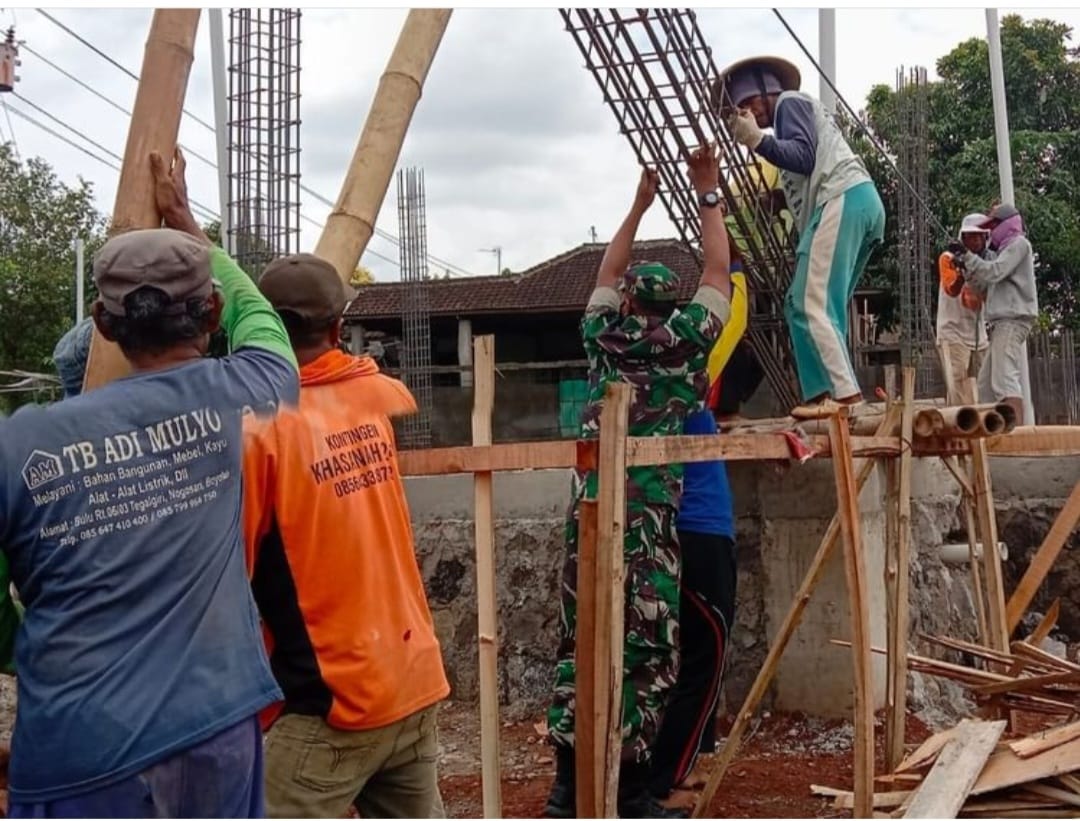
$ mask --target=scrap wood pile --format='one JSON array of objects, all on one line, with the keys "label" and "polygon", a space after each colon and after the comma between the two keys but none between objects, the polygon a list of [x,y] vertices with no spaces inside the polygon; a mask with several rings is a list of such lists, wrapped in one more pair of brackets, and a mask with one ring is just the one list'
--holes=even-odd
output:
[{"label": "scrap wood pile", "polygon": [[[922,636],[927,642],[961,653],[965,664],[908,654],[909,670],[949,679],[966,688],[987,717],[1002,716],[1002,720],[969,719],[928,739],[901,762],[894,773],[876,779],[881,791],[874,794],[875,817],[890,818],[1022,817],[1027,818],[1080,817],[1080,665],[1042,650],[1029,640],[1012,642],[1010,654],[947,637]],[[813,786],[813,793],[833,797],[837,809],[852,808],[851,792]],[[1044,728],[1025,735],[1007,731],[1016,718],[1039,719]]]}]

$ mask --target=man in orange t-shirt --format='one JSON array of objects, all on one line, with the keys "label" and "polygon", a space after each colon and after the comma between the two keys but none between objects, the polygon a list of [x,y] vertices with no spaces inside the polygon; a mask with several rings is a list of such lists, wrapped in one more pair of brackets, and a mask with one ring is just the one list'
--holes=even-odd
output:
[{"label": "man in orange t-shirt", "polygon": [[300,365],[301,388],[299,406],[266,420],[248,419],[244,461],[245,527],[254,596],[264,624],[272,669],[285,696],[280,713],[266,734],[266,806],[270,817],[343,817],[354,800],[362,817],[435,817],[443,812],[436,776],[436,708],[450,692],[419,570],[390,417],[416,412],[415,399],[401,382],[383,375],[371,358],[350,356],[339,350],[341,315],[347,300],[343,284],[330,263],[307,253],[275,260],[263,273],[258,287],[282,317]]}]

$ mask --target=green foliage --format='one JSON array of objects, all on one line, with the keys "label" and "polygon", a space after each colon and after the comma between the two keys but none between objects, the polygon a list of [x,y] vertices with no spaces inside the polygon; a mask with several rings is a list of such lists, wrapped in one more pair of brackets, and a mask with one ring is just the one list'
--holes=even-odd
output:
[{"label": "green foliage", "polygon": [[[1044,19],[1026,21],[1012,14],[1002,20],[1001,34],[1016,204],[1023,215],[1037,258],[1036,271],[1044,326],[1080,328],[1080,162],[1080,66],[1077,49],[1070,47],[1071,30],[1066,24]],[[966,213],[986,210],[998,198],[999,188],[987,41],[973,38],[961,43],[936,63],[941,80],[929,85],[928,107],[930,207],[935,217],[952,231]],[[863,136],[852,138],[852,147],[865,161],[886,204],[888,223],[885,248],[872,260],[865,283],[895,290],[898,281],[896,200],[899,180],[870,142]],[[881,84],[869,93],[865,120],[879,140],[893,155],[904,137],[897,119],[897,92]],[[942,249],[947,237],[935,235],[935,254]]]},{"label": "green foliage", "polygon": [[[90,274],[92,256],[104,241],[104,220],[94,207],[91,184],[81,179],[73,188],[59,181],[49,164],[37,157],[18,162],[9,143],[0,145],[0,327],[0,369],[44,372],[52,367],[51,354],[57,339],[72,326],[75,316],[75,255],[73,239],[80,236],[85,242],[86,296],[89,304],[95,295]],[[32,398],[17,394],[8,397],[8,409]]]}]

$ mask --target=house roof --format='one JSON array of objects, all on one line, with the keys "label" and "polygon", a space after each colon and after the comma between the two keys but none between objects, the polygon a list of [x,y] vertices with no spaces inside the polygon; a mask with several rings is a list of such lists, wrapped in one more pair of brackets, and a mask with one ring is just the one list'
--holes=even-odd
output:
[{"label": "house roof", "polygon": [[[584,309],[595,283],[595,278],[607,243],[586,243],[518,274],[427,280],[430,316],[461,316],[535,312],[579,312]],[[680,275],[680,301],[688,301],[696,290],[700,268],[697,257],[677,238],[635,242],[632,258],[662,263]],[[401,317],[405,285],[399,281],[360,286],[356,297],[345,311],[345,317],[356,321]]]}]

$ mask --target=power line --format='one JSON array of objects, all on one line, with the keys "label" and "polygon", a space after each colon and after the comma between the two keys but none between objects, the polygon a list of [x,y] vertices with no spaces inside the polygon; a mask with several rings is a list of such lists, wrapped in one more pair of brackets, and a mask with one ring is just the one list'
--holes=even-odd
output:
[{"label": "power line", "polygon": [[[131,78],[138,81],[138,75],[52,15],[38,7],[36,11],[59,28]],[[44,58],[36,52],[27,48],[28,52],[34,54],[60,72],[107,102],[130,116],[131,112],[120,106],[83,82]],[[427,258],[439,267],[453,270],[464,276],[471,276],[470,272],[455,264],[428,253]],[[302,183],[300,189],[331,209],[335,206],[334,202]],[[217,133],[215,127],[184,107],[183,113],[213,133]],[[376,227],[375,234],[395,245],[400,246],[400,239],[394,235]],[[216,163],[190,149],[184,148],[192,156],[206,163],[216,170]],[[387,258],[374,252],[371,253],[383,259]]]},{"label": "power line", "polygon": [[[71,147],[91,158],[119,173],[121,170],[120,166],[104,158],[44,124],[28,114],[13,106],[8,106],[11,112]],[[219,215],[206,206],[195,200],[189,199],[192,210],[205,219],[216,220],[220,219]],[[73,130],[69,125],[36,106],[35,107],[45,115],[69,130]],[[105,151],[112,156],[121,159],[118,155],[100,146],[88,138],[84,138],[89,142]],[[20,97],[24,102],[28,101]]]},{"label": "power line", "polygon": [[826,74],[812,54],[788,23],[779,9],[773,8],[774,13],[827,84],[853,120],[888,164],[897,177],[908,189],[915,199],[924,210],[932,223],[940,233],[951,240],[953,235],[939,220],[911,183],[907,179],[883,147],[839,91],[831,78]]}]

